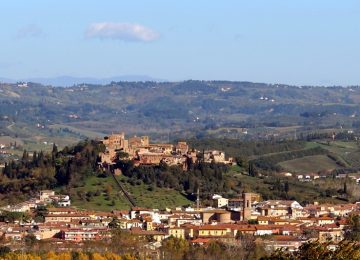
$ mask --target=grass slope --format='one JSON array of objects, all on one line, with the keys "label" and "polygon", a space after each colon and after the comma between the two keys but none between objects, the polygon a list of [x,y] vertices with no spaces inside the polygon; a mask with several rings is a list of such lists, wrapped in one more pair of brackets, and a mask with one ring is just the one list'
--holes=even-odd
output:
[{"label": "grass slope", "polygon": [[[282,178],[278,177],[277,179],[282,183],[288,182],[289,186],[288,199],[296,200],[301,203],[306,204],[306,202],[310,202],[317,201],[323,203],[343,203],[343,201],[338,199],[334,197],[324,196],[328,187],[321,184],[322,180],[314,182],[300,182],[293,178]],[[241,173],[239,169],[234,167],[230,172],[234,179],[241,185],[241,189],[246,192],[255,192],[260,194],[264,200],[273,199],[279,199],[279,194],[282,193],[275,190],[274,186],[277,180],[273,177],[261,178],[256,177],[252,177]],[[342,186],[341,180],[334,180],[334,182],[340,182],[333,184],[338,186]]]},{"label": "grass slope", "polygon": [[[117,209],[129,209],[131,205],[130,204],[119,190],[114,180],[110,176],[103,178],[92,176],[87,178],[84,186],[80,187],[74,188],[71,193],[73,201],[73,205],[79,208],[86,209],[106,211],[109,211]],[[174,190],[170,189],[151,187],[140,182],[136,185],[133,186],[128,183],[128,178],[124,176],[119,176],[117,177],[134,199],[137,206],[144,207],[163,209],[167,207],[173,208],[178,206],[182,206],[192,204],[192,201],[188,200],[185,196]],[[94,195],[88,197],[86,193],[90,193]]]},{"label": "grass slope", "polygon": [[340,167],[336,164],[337,163],[328,157],[329,156],[323,155],[316,155],[312,156],[308,156],[301,158],[281,162],[278,164],[282,167],[287,171],[294,173],[302,173],[317,172],[323,170],[332,170]]}]

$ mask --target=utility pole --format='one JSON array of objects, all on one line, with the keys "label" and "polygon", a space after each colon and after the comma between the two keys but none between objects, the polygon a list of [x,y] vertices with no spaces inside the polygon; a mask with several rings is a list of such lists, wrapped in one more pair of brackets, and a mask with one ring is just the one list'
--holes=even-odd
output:
[{"label": "utility pole", "polygon": [[200,204],[200,192],[198,187],[197,192],[197,202],[196,200],[197,204],[197,210],[199,210]]}]

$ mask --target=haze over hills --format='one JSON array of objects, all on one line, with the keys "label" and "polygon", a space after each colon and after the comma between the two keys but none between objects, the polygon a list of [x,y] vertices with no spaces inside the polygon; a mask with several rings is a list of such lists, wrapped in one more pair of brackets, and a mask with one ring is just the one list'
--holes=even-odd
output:
[{"label": "haze over hills", "polygon": [[110,77],[99,78],[95,77],[82,77],[68,76],[64,76],[52,77],[38,77],[34,78],[14,79],[0,77],[0,82],[6,83],[27,82],[40,83],[38,84],[66,87],[85,83],[86,84],[109,84],[110,82],[129,81],[157,81],[155,82],[166,81],[163,79],[159,79],[155,78],[145,75],[126,75]]}]

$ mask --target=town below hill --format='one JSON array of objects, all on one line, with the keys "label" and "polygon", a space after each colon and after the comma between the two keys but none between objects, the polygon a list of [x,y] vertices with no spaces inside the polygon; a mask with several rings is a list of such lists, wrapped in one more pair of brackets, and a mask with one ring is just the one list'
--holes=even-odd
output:
[{"label": "town below hill", "polygon": [[[316,202],[303,206],[293,200],[262,200],[260,195],[255,193],[243,193],[240,199],[227,199],[215,194],[211,197],[214,202],[214,207],[179,207],[163,210],[139,207],[133,207],[129,210],[119,210],[115,208],[110,212],[77,209],[70,207],[70,198],[66,195],[57,195],[51,190],[41,190],[37,196],[18,205],[1,208],[0,218],[1,248],[0,255],[4,256],[11,250],[20,250],[40,254],[40,250],[63,252],[72,250],[86,252],[110,252],[115,254],[132,256],[132,259],[168,259],[167,256],[178,254],[184,256],[194,250],[198,256],[211,253],[211,248],[215,246],[223,249],[215,252],[231,256],[235,253],[243,259],[256,259],[277,254],[278,250],[289,253],[302,250],[313,243],[324,243],[329,251],[343,250],[344,243],[351,243],[360,239],[360,204],[320,204]],[[349,256],[360,251],[356,244],[352,250],[345,250]],[[120,243],[120,247],[113,244]]]},{"label": "town below hill", "polygon": [[[100,140],[84,140],[76,145],[59,149],[54,143],[50,152],[29,152],[24,150],[20,159],[5,161],[0,177],[0,193],[2,206],[0,216],[0,226],[2,250],[26,250],[31,254],[43,254],[38,250],[46,248],[50,251],[92,250],[91,252],[112,252],[122,256],[127,255],[139,260],[148,257],[167,259],[168,255],[179,254],[183,257],[187,254],[210,255],[214,253],[211,248],[222,247],[221,253],[231,257],[235,252],[248,260],[271,256],[279,249],[285,249],[289,252],[300,252],[310,245],[325,243],[328,250],[342,250],[347,244],[357,248],[353,242],[360,239],[360,200],[357,162],[358,142],[346,133],[304,136],[310,141],[290,140],[235,141],[228,139],[192,139],[165,144],[154,142],[147,136],[126,138],[124,133],[109,135]],[[328,161],[317,171],[300,166],[313,162],[317,166],[321,160]],[[123,243],[121,248],[115,247],[116,243]]]}]

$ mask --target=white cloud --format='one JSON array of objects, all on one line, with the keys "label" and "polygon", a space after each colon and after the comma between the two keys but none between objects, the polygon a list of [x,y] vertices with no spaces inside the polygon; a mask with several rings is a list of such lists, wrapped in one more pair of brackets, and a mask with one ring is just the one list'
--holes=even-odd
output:
[{"label": "white cloud", "polygon": [[35,24],[30,24],[28,25],[23,27],[18,30],[16,37],[19,38],[36,38],[45,36],[45,34],[41,28]]},{"label": "white cloud", "polygon": [[153,41],[159,38],[159,34],[151,29],[139,24],[129,23],[121,23],[105,22],[100,23],[94,23],[90,25],[85,33],[86,37],[92,38],[113,39],[121,40],[126,41],[135,41],[148,42]]}]

